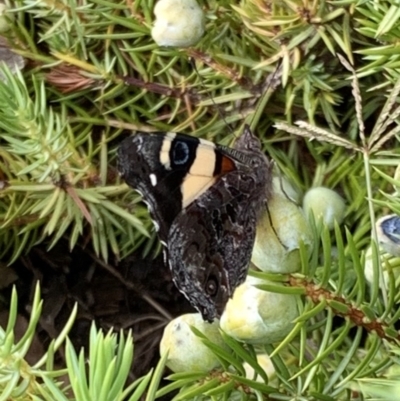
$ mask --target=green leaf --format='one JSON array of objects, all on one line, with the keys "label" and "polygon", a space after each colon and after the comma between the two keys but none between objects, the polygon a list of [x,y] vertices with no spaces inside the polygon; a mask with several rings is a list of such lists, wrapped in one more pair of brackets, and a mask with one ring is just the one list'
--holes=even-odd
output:
[{"label": "green leaf", "polygon": [[268,377],[262,367],[257,362],[256,358],[252,357],[242,344],[227,335],[223,332],[220,332],[223,338],[226,343],[241,359],[249,364],[259,376],[263,379],[265,383],[268,383]]}]

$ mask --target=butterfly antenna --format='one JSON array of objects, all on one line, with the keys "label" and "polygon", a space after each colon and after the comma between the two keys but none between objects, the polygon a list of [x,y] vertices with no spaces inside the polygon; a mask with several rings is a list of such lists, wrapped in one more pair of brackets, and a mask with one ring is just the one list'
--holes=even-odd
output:
[{"label": "butterfly antenna", "polygon": [[[228,123],[220,109],[220,108],[215,102],[212,96],[207,93],[207,95],[217,110],[218,114],[224,122],[227,127],[232,134],[234,134],[234,130],[233,129]],[[196,65],[195,60],[193,57],[189,58],[190,63],[196,72],[203,87],[205,88],[205,86],[203,78],[199,72]]]}]

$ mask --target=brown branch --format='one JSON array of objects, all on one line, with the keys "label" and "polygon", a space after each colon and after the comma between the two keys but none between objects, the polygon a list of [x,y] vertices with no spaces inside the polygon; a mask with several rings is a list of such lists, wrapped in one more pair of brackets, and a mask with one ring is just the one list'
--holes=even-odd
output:
[{"label": "brown branch", "polygon": [[[363,311],[352,304],[342,297],[334,294],[332,292],[302,278],[290,277],[289,279],[289,284],[294,287],[299,287],[305,289],[305,294],[312,302],[316,304],[320,303],[322,299],[325,299],[336,315],[345,318],[349,318],[356,326],[360,326],[364,328],[369,332],[376,332],[379,337],[388,341],[392,342],[396,340],[400,341],[400,335],[397,331],[397,337],[389,337],[385,331],[391,327],[378,319],[369,319]],[[332,306],[330,301],[334,301],[344,305],[348,308],[348,312],[344,313]]]},{"label": "brown branch", "polygon": [[166,96],[171,97],[182,99],[186,96],[189,96],[192,102],[197,103],[202,100],[200,95],[196,93],[189,89],[172,88],[168,86],[162,84],[151,82],[146,82],[141,79],[129,76],[124,76],[126,77],[121,78],[126,85],[132,86],[138,88],[144,89],[150,92],[155,93]]},{"label": "brown branch", "polygon": [[239,72],[234,69],[228,67],[220,64],[205,53],[193,48],[189,48],[187,51],[188,56],[189,56],[196,60],[199,60],[214,70],[219,72],[245,89],[253,93],[259,93],[260,89],[258,85],[254,85],[252,81],[249,78],[241,76]]}]

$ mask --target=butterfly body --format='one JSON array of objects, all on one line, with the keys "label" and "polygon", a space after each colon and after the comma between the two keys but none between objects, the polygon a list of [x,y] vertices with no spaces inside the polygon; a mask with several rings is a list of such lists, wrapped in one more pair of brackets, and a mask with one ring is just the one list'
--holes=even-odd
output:
[{"label": "butterfly body", "polygon": [[272,164],[262,152],[259,141],[247,127],[232,148],[217,145],[211,142],[181,134],[169,133],[151,134],[139,133],[123,141],[118,152],[120,174],[128,184],[139,191],[148,205],[160,239],[165,247],[166,255],[176,286],[200,312],[205,320],[211,321],[220,316],[227,301],[237,286],[244,281],[250,260],[258,217],[270,195]]}]

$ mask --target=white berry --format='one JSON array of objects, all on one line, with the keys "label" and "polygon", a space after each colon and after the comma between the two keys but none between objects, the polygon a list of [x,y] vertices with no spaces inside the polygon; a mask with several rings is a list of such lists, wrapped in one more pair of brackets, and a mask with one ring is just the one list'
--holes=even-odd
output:
[{"label": "white berry", "polygon": [[254,287],[255,284],[261,284],[266,282],[248,276],[245,283],[236,288],[233,296],[228,302],[225,310],[222,315],[220,323],[222,330],[232,337],[240,341],[256,344],[268,344],[281,341],[291,331],[294,326],[294,321],[298,316],[297,300],[296,296],[276,293],[260,290]]},{"label": "white berry", "polygon": [[334,191],[325,187],[316,187],[309,190],[304,197],[303,202],[303,209],[308,217],[312,212],[316,220],[321,219],[326,226],[330,229],[334,228],[335,221],[339,224],[343,221],[345,213],[345,203],[342,197]]},{"label": "white berry", "polygon": [[10,28],[10,22],[14,19],[14,15],[10,13],[7,14],[7,18],[6,15],[8,7],[3,3],[0,3],[0,33],[3,33],[9,30]]},{"label": "white berry", "polygon": [[[370,246],[367,250],[365,255],[364,272],[365,277],[368,283],[372,286],[377,282],[379,282],[379,286],[381,289],[389,287],[389,270],[393,275],[393,276],[396,281],[400,275],[400,258],[387,253],[381,248],[378,249],[380,259],[380,263],[383,273],[381,278],[379,270],[374,273],[374,262],[372,250]],[[382,277],[383,279],[381,282]]]},{"label": "white berry", "polygon": [[199,41],[204,32],[204,13],[195,0],[159,0],[154,9],[154,13],[156,17],[153,28],[151,33],[154,40],[159,46],[180,47],[187,47],[193,45]]},{"label": "white berry", "polygon": [[253,249],[251,261],[259,270],[277,273],[292,273],[300,270],[300,243],[302,242],[310,252],[313,246],[313,236],[307,221],[301,208],[299,207],[283,193],[276,192],[268,202],[268,209],[263,215],[258,223],[255,242]]},{"label": "white berry", "polygon": [[160,343],[160,355],[163,356],[168,351],[167,365],[173,372],[202,371],[209,371],[220,366],[220,363],[212,351],[202,342],[200,338],[193,333],[190,326],[195,327],[207,337],[212,342],[222,347],[227,347],[223,341],[219,331],[219,321],[216,320],[212,323],[205,322],[199,313],[187,314],[178,317],[173,320],[165,327],[162,339]]}]

